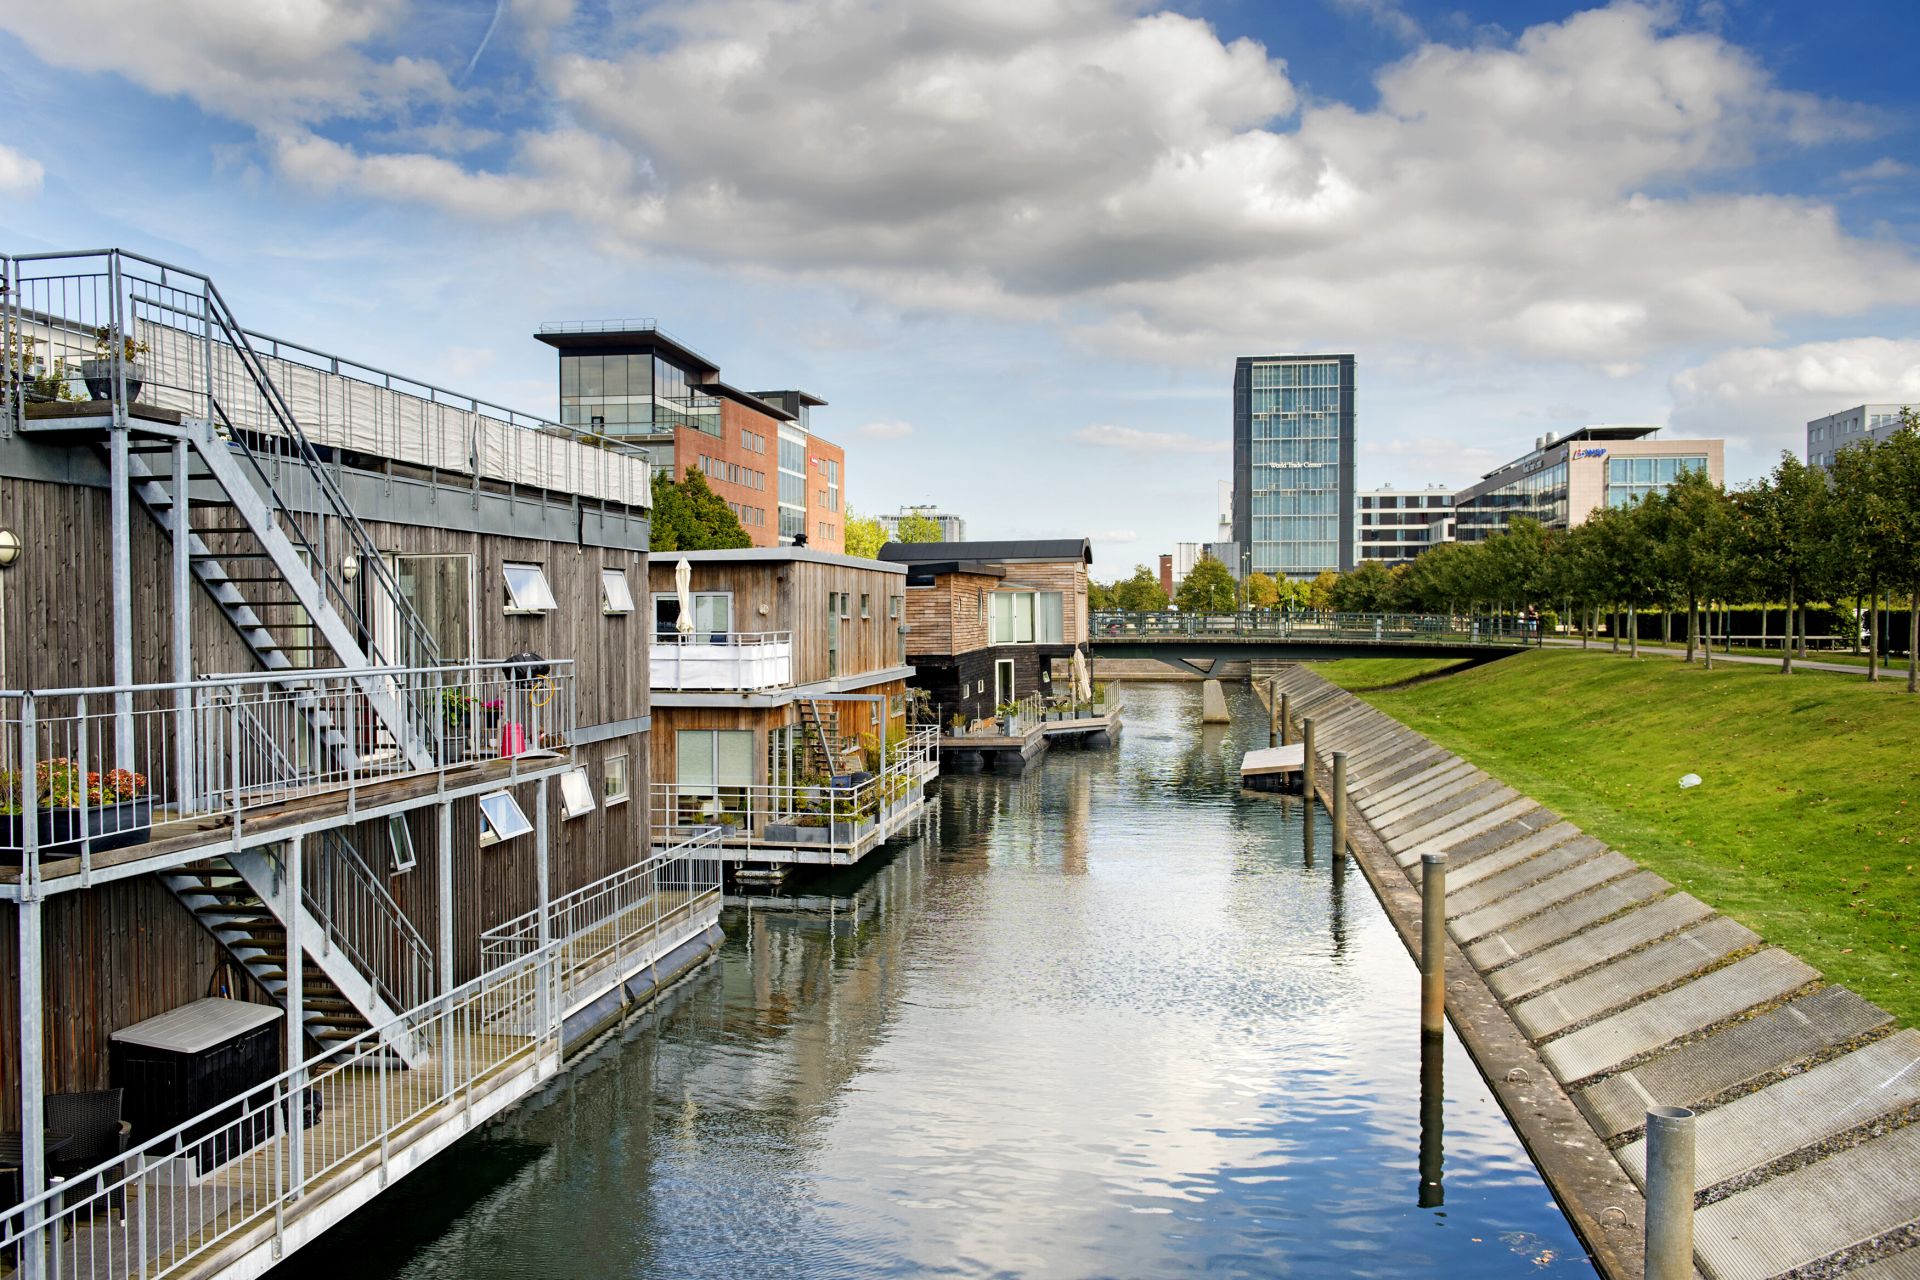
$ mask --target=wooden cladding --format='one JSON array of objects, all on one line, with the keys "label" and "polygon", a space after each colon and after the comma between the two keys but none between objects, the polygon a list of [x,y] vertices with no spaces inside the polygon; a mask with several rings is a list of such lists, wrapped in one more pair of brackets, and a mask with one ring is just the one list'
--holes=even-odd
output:
[{"label": "wooden cladding", "polygon": [[[796,558],[776,560],[690,560],[693,593],[722,593],[731,596],[731,626],[733,633],[791,632],[793,647],[792,681],[800,686],[836,677],[857,676],[903,665],[898,629],[906,619],[891,617],[890,596],[907,594],[904,573],[858,563],[839,563]],[[676,555],[666,551],[650,560],[651,594],[674,593]],[[651,598],[644,607],[649,627],[653,616]]]}]

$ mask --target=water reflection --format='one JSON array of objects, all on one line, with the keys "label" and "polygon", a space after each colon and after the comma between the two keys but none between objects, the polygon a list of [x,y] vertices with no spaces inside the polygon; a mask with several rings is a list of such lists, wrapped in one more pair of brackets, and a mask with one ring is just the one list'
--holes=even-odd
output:
[{"label": "water reflection", "polygon": [[[1131,687],[1127,731],[1117,751],[1059,751],[1020,779],[984,774],[947,778],[925,834],[877,863],[729,905],[719,958],[557,1084],[545,1101],[478,1135],[297,1260],[317,1274],[350,1256],[365,1275],[418,1277],[1023,1275],[1498,1276],[1587,1272],[1573,1238],[1467,1058],[1450,1037],[1417,1056],[1417,973],[1371,894],[1328,849],[1329,822],[1299,799],[1239,793],[1238,751],[1265,742],[1265,714],[1238,690],[1235,729],[1202,731],[1195,686]],[[1437,1202],[1441,1142],[1451,1157],[1445,1208]]]}]

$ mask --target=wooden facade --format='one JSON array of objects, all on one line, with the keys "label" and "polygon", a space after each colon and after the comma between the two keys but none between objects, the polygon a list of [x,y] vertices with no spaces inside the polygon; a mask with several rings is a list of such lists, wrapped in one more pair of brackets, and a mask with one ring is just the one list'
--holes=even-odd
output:
[{"label": "wooden facade", "polygon": [[[487,530],[469,489],[448,486],[415,512],[390,502],[362,520],[382,552],[397,557],[448,557],[426,612],[446,622],[442,660],[496,660],[523,652],[572,661],[577,737],[573,760],[586,770],[596,807],[569,821],[553,781],[509,787],[530,821],[537,814],[536,788],[548,786],[549,887],[555,897],[643,860],[649,852],[647,714],[649,625],[644,521],[634,521],[635,546],[596,546],[581,538],[518,536]],[[231,972],[240,998],[267,1003],[268,996],[153,874],[48,896],[42,908],[45,1089],[54,1092],[105,1087],[110,1032],[206,995],[219,970]],[[48,445],[16,438],[0,459],[0,525],[17,533],[25,549],[14,565],[0,572],[0,687],[17,690],[112,684],[110,499],[98,457],[90,445]],[[477,800],[452,802],[454,981],[478,975],[480,932],[537,907],[536,840],[532,834],[482,848]],[[171,540],[135,501],[132,512],[133,681],[164,682],[173,679]],[[438,809],[431,802],[406,818],[418,860],[410,870],[396,871],[384,821],[342,829],[423,938],[439,936]],[[17,1115],[20,956],[16,911],[0,912],[0,1106]],[[253,672],[257,659],[197,582],[192,593],[193,673],[198,676]],[[511,562],[541,565],[558,607],[545,613],[510,613],[502,565]],[[520,526],[581,531],[580,511],[548,498],[516,498],[522,510],[545,507],[544,518]],[[604,607],[602,571],[623,571],[637,605],[630,614],[609,614]],[[607,762],[625,755],[628,802],[604,802]],[[289,608],[284,587],[249,582],[248,598]],[[438,502],[470,516],[463,521],[437,518]]]}]

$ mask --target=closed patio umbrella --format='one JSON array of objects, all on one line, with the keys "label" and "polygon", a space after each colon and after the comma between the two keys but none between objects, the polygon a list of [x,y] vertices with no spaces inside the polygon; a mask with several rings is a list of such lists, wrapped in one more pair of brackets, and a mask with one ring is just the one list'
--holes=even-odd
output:
[{"label": "closed patio umbrella", "polygon": [[1077,698],[1082,701],[1092,702],[1092,694],[1090,676],[1083,652],[1077,646],[1072,653],[1072,674]]},{"label": "closed patio umbrella", "polygon": [[691,588],[691,566],[689,561],[683,557],[678,561],[675,571],[675,583],[678,606],[677,633],[683,638],[691,635],[695,629]]}]

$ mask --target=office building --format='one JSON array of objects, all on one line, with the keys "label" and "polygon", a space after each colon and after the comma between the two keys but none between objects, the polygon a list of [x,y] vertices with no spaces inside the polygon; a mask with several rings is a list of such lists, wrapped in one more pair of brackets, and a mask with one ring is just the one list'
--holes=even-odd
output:
[{"label": "office building", "polygon": [[1482,540],[1519,517],[1531,517],[1549,529],[1579,526],[1600,506],[1626,506],[1647,494],[1664,491],[1683,470],[1705,470],[1714,483],[1724,483],[1724,441],[1715,439],[1657,439],[1659,427],[1640,425],[1599,425],[1582,428],[1563,437],[1541,436],[1530,452],[1489,473],[1454,498],[1455,538],[1464,542]]},{"label": "office building", "polygon": [[1251,356],[1236,360],[1233,392],[1233,479],[1231,521],[1237,577],[1251,571],[1306,580],[1328,569],[1349,570],[1355,562],[1354,511],[1355,408],[1354,401],[1355,359],[1348,354]]},{"label": "office building", "polygon": [[1390,566],[1411,561],[1429,546],[1453,540],[1454,500],[1451,489],[1435,485],[1422,490],[1399,491],[1390,486],[1359,492],[1357,502],[1358,561],[1377,561]]},{"label": "office building", "polygon": [[791,546],[802,533],[816,549],[836,553],[844,549],[844,450],[810,432],[810,410],[827,402],[804,391],[745,392],[721,380],[718,363],[645,320],[543,324],[535,337],[558,350],[560,424],[611,438],[645,453],[654,467],[680,479],[696,466],[740,520],[754,547]]},{"label": "office building", "polygon": [[941,531],[941,541],[949,543],[966,541],[966,524],[964,518],[957,515],[942,512],[934,505],[903,505],[896,514],[881,514],[876,517],[885,531],[889,541],[898,541],[901,521],[911,516],[917,516],[935,522]]},{"label": "office building", "polygon": [[1824,468],[1830,465],[1839,449],[1866,439],[1883,442],[1901,426],[1901,406],[1892,404],[1865,404],[1807,422],[1806,457],[1807,465]]}]

